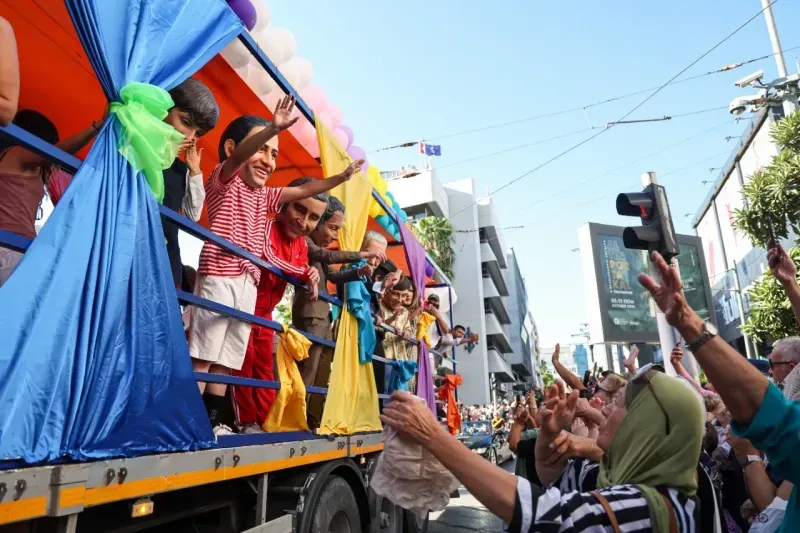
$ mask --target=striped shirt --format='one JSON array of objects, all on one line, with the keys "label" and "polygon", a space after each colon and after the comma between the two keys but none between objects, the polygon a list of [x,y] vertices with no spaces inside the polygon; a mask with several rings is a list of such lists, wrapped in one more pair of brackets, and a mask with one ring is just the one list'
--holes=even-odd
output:
[{"label": "striped shirt", "polygon": [[[264,249],[267,214],[279,212],[282,188],[264,188],[254,189],[245,184],[238,174],[224,184],[220,179],[222,162],[212,172],[206,184],[206,200],[211,232],[261,258]],[[236,277],[248,271],[253,277],[256,285],[260,281],[260,269],[250,261],[227,252],[212,242],[205,242],[200,255],[198,274],[225,277]]]},{"label": "striped shirt", "polygon": [[[603,532],[612,531],[612,524],[602,505],[590,492],[596,490],[600,466],[586,459],[572,459],[560,477],[548,488],[541,488],[518,476],[515,507],[512,520],[507,531],[514,533],[540,532],[544,533],[569,532]],[[620,530],[627,533],[652,531],[649,511],[645,497],[635,485],[623,485],[604,488],[597,491],[607,499],[618,521]],[[687,498],[674,489],[658,488],[659,492],[669,497],[676,514],[679,533],[697,533],[696,521],[699,517],[699,505],[696,498]]]}]

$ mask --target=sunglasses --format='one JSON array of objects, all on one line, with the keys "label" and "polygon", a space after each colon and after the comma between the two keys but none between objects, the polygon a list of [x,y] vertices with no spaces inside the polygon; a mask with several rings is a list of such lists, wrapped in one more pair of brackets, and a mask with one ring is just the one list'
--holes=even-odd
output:
[{"label": "sunglasses", "polygon": [[769,361],[769,365],[770,369],[774,369],[775,366],[782,365],[790,365],[794,363],[792,362],[778,362],[770,360]]}]

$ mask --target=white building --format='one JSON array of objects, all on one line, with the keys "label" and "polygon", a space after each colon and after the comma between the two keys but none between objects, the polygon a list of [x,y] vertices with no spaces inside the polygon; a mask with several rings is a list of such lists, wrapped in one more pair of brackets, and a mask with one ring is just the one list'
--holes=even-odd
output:
[{"label": "white building", "polygon": [[469,353],[466,347],[459,347],[456,352],[457,372],[463,376],[463,382],[458,391],[459,400],[467,404],[488,404],[499,394],[510,394],[511,386],[516,380],[512,366],[509,326],[512,321],[508,305],[509,290],[506,281],[507,263],[503,239],[491,199],[478,199],[473,179],[465,179],[444,184],[437,179],[435,168],[422,170],[412,169],[417,175],[402,178],[405,172],[383,173],[396,200],[411,218],[430,216],[448,217],[454,228],[454,249],[456,253],[453,284],[457,297],[453,310],[454,324],[460,324],[480,335],[480,342]]}]

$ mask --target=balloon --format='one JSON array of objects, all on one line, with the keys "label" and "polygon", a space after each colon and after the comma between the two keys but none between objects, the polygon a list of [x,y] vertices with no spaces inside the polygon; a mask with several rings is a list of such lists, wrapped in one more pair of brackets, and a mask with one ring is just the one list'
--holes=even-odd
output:
[{"label": "balloon", "polygon": [[284,63],[294,56],[296,52],[296,42],[294,36],[288,29],[270,26],[261,32],[253,36],[255,41],[264,51],[271,61],[277,65]]},{"label": "balloon", "polygon": [[[378,192],[381,197],[385,199],[385,195],[389,186],[385,182],[382,178],[373,183],[373,186]],[[387,202],[387,204],[391,202]]]},{"label": "balloon", "polygon": [[367,171],[367,176],[370,182],[374,186],[379,182],[384,180],[380,175],[380,171],[374,166],[370,166]]},{"label": "balloon", "polygon": [[294,57],[279,66],[279,70],[293,87],[297,90],[302,89],[309,85],[313,77],[313,68],[311,64],[307,59],[300,57]]},{"label": "balloon", "polygon": [[253,5],[257,14],[256,22],[254,27],[251,31],[255,34],[264,30],[268,27],[270,20],[270,11],[264,0],[252,0]]},{"label": "balloon", "polygon": [[374,218],[376,221],[382,228],[387,229],[388,226],[390,222],[390,217],[386,214],[382,214]]},{"label": "balloon", "polygon": [[348,137],[348,141],[347,145],[348,147],[353,144],[354,138],[353,132],[350,127],[343,125],[339,125],[338,128],[339,129],[345,133]]},{"label": "balloon", "polygon": [[317,117],[322,124],[331,132],[333,128],[332,120],[329,114],[325,110],[317,115]]},{"label": "balloon", "polygon": [[425,272],[426,277],[431,278],[433,277],[434,273],[434,268],[430,263],[426,261]]},{"label": "balloon", "polygon": [[270,93],[261,96],[261,100],[267,107],[269,109],[274,112],[278,102],[286,95],[279,89],[270,92]]},{"label": "balloon", "polygon": [[255,26],[257,18],[257,14],[256,9],[250,0],[228,0],[228,5],[241,20],[248,31],[252,31]]},{"label": "balloon", "polygon": [[235,69],[244,67],[248,65],[252,58],[251,54],[239,39],[233,39],[219,54]]},{"label": "balloon", "polygon": [[370,205],[369,212],[369,216],[375,219],[383,213],[383,211],[379,204],[375,201],[373,200]]},{"label": "balloon", "polygon": [[319,158],[320,156],[319,144],[315,138],[312,142],[304,146],[308,153],[314,158]]},{"label": "balloon", "polygon": [[333,137],[336,139],[339,144],[343,149],[347,149],[349,145],[347,144],[348,140],[347,136],[344,132],[337,128],[332,133]]},{"label": "balloon", "polygon": [[324,91],[317,86],[309,85],[300,91],[300,96],[309,108],[316,113],[324,111],[327,106],[327,98]]},{"label": "balloon", "polygon": [[307,120],[300,120],[288,129],[291,133],[300,144],[305,145],[313,143],[316,143],[316,130]]},{"label": "balloon", "polygon": [[388,191],[386,194],[392,202],[393,205],[396,204],[396,201],[391,191]]},{"label": "balloon", "polygon": [[255,67],[251,67],[251,63],[249,63],[243,66],[244,67],[234,68],[234,69],[237,74],[241,79],[246,80],[248,74],[250,69]]},{"label": "balloon", "polygon": [[402,222],[403,223],[404,223],[408,220],[408,216],[404,210],[400,209],[397,212],[398,216]]},{"label": "balloon", "polygon": [[329,103],[326,111],[328,112],[332,119],[334,129],[340,127],[342,120],[342,112],[340,107],[333,103]]},{"label": "balloon", "polygon": [[263,68],[253,68],[248,71],[246,82],[256,95],[261,96],[268,94],[274,91],[279,87]]},{"label": "balloon", "polygon": [[365,151],[361,148],[357,146],[353,145],[346,149],[346,153],[354,160],[363,159],[364,161],[362,168],[363,171],[367,171],[368,167],[368,162]]}]

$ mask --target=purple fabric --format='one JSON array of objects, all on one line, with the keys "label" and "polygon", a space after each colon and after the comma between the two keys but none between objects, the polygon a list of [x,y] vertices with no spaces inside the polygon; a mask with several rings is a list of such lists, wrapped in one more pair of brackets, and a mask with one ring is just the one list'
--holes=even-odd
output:
[{"label": "purple fabric", "polygon": [[429,407],[435,416],[437,415],[434,386],[428,346],[424,341],[419,341],[418,362],[417,388],[416,395],[426,401]]},{"label": "purple fabric", "polygon": [[[402,222],[399,227],[409,270],[409,274],[417,291],[418,299],[424,299],[426,259],[426,252],[411,231]],[[420,341],[418,355],[418,365],[417,396],[425,400],[432,412],[436,415],[435,393],[429,355],[428,346],[424,341]]]},{"label": "purple fabric", "polygon": [[412,282],[417,290],[418,300],[424,299],[426,259],[426,252],[414,235],[402,222],[399,227]]}]

